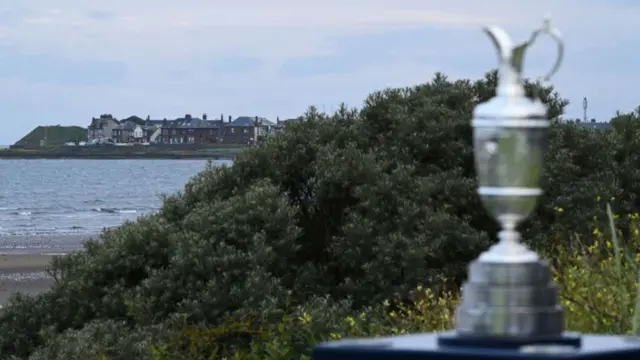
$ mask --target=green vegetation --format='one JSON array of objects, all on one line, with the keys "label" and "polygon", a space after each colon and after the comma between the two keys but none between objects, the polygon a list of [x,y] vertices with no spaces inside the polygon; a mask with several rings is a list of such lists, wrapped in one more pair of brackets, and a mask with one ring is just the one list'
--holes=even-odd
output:
[{"label": "green vegetation", "polygon": [[190,148],[162,146],[61,146],[55,147],[50,145],[49,147],[33,148],[26,148],[0,149],[0,159],[4,158],[27,159],[60,159],[64,158],[77,159],[193,159],[221,159],[234,158],[244,147],[199,149],[196,147]]},{"label": "green vegetation", "polygon": [[[439,73],[427,84],[401,89],[389,89],[369,95],[360,111],[342,107],[330,116],[310,108],[302,121],[288,125],[282,133],[240,153],[231,167],[209,168],[191,179],[182,191],[166,198],[160,211],[103,234],[103,242],[88,242],[83,252],[55,259],[50,270],[57,282],[51,291],[38,296],[15,296],[0,313],[0,358],[33,359],[307,359],[314,342],[348,336],[366,336],[449,329],[460,285],[466,275],[466,265],[493,242],[498,227],[482,207],[477,195],[469,119],[474,105],[495,95],[496,73],[478,81],[450,81]],[[552,255],[556,278],[560,280],[568,327],[581,331],[631,332],[639,261],[632,256],[614,256],[622,246],[630,255],[640,250],[636,224],[640,190],[639,154],[640,117],[621,114],[617,120],[626,131],[585,129],[571,125],[554,125],[551,129],[543,183],[545,194],[533,217],[522,226],[523,237],[540,253]],[[556,119],[568,103],[552,90],[527,83],[528,94],[538,93],[549,107],[549,118]],[[609,226],[605,203],[610,203],[618,216],[611,214],[611,224],[619,228],[619,243],[605,233]]]},{"label": "green vegetation", "polygon": [[77,126],[62,126],[58,125],[56,126],[39,126],[37,127],[14,144],[14,146],[27,147],[36,147],[40,146],[40,141],[46,138],[46,146],[60,146],[69,141],[87,141],[87,129]]}]

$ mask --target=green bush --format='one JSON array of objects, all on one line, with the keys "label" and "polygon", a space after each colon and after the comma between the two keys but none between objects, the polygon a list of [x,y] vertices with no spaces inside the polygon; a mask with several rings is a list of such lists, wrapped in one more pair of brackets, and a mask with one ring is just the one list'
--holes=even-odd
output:
[{"label": "green bush", "polygon": [[[360,335],[445,327],[450,320],[424,311],[429,320],[414,320],[411,316],[418,286],[435,298],[447,293],[443,306],[452,307],[466,272],[466,265],[491,243],[498,227],[482,207],[477,195],[469,119],[473,106],[494,96],[496,72],[479,81],[451,81],[438,73],[430,83],[403,89],[389,89],[371,94],[359,111],[341,107],[334,115],[321,114],[311,107],[300,122],[289,124],[282,133],[240,153],[232,167],[209,168],[191,179],[182,192],[168,196],[159,212],[104,233],[101,242],[89,242],[83,252],[57,259],[50,269],[57,281],[50,291],[35,297],[15,296],[0,314],[0,358],[90,357],[102,351],[109,358],[145,358],[138,342],[156,350],[146,356],[192,359],[251,351],[262,354],[290,349],[291,354],[303,355],[313,341],[334,334]],[[640,182],[636,138],[625,133],[638,128],[636,115],[619,115],[624,132],[591,130],[571,125],[556,125],[551,128],[542,203],[521,231],[537,250],[547,251],[570,244],[573,234],[587,238],[594,228],[583,220],[606,215],[595,198],[608,198],[619,213],[636,213],[639,206],[635,191]],[[558,119],[567,103],[551,89],[526,83],[528,94],[540,93],[552,119]],[[252,325],[252,332],[220,330],[239,323]],[[280,334],[266,342],[256,336],[275,333]],[[621,235],[626,242],[631,235],[628,231]],[[439,304],[427,301],[427,310]],[[295,333],[283,331],[290,328],[301,330]]]},{"label": "green bush", "polygon": [[[640,302],[638,296],[638,277],[640,270],[640,236],[638,214],[629,214],[632,220],[628,228],[632,234],[624,246],[617,241],[617,232],[612,233],[613,237],[604,235],[602,231],[594,231],[593,235],[583,240],[574,237],[571,249],[561,243],[548,249],[547,256],[553,255],[553,269],[554,281],[560,285],[560,301],[565,311],[565,328],[586,333],[607,333],[640,335]],[[454,310],[459,301],[459,293],[448,291],[437,293],[428,288],[419,286],[413,293],[409,304],[393,308],[390,301],[360,310],[339,318],[338,313],[322,311],[331,307],[326,304],[316,304],[315,311],[300,309],[286,315],[274,325],[261,329],[261,336],[253,340],[248,347],[234,350],[228,358],[242,360],[275,359],[282,360],[309,359],[313,346],[319,342],[358,337],[393,336],[419,332],[429,332],[449,330],[453,327]],[[158,355],[155,359],[197,359],[205,353],[190,353],[164,345],[154,349]],[[222,352],[219,346],[207,354]],[[219,344],[209,339],[208,344]],[[219,332],[220,328],[211,328],[215,332]]]}]

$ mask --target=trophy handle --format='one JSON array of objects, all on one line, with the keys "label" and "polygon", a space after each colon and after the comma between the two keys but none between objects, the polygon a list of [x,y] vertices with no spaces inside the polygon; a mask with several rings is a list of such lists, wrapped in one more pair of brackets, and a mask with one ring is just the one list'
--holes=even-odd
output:
[{"label": "trophy handle", "polygon": [[513,44],[509,36],[503,29],[496,27],[486,27],[482,30],[488,35],[497,51],[501,67],[505,63],[510,62],[512,56]]},{"label": "trophy handle", "polygon": [[522,74],[525,51],[533,44],[539,35],[544,33],[549,35],[557,44],[557,53],[555,62],[549,72],[542,79],[547,82],[559,69],[564,56],[564,44],[559,31],[551,25],[551,21],[548,18],[544,20],[543,26],[532,33],[529,40],[521,44],[514,46],[510,38],[506,32],[500,28],[496,27],[486,27],[482,30],[489,36],[498,52],[501,67],[505,65],[510,65],[511,69],[520,76]]},{"label": "trophy handle", "polygon": [[[543,81],[548,81],[559,69],[564,57],[564,43],[561,35],[558,29],[552,26],[550,18],[546,18],[543,23],[542,27],[537,30],[533,32],[529,40],[521,46],[527,47],[531,45],[539,35],[544,33],[548,35],[556,42],[557,50],[556,59],[554,64],[547,74],[543,77]],[[524,48],[522,51],[524,52]]]}]

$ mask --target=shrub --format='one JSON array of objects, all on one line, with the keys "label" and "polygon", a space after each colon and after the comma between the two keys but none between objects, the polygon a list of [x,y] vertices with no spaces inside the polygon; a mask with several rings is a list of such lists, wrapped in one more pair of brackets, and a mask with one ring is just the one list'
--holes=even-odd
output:
[{"label": "shrub", "polygon": [[[321,114],[311,107],[298,123],[288,124],[284,132],[242,152],[231,167],[209,168],[191,179],[182,192],[168,196],[159,212],[104,233],[101,242],[89,242],[83,252],[54,260],[51,271],[57,281],[50,292],[34,297],[14,297],[0,314],[0,357],[26,358],[34,354],[92,355],[97,349],[93,344],[77,345],[68,339],[88,339],[116,326],[120,335],[105,339],[104,349],[113,349],[137,339],[151,343],[150,329],[162,329],[162,336],[183,338],[180,328],[220,329],[232,322],[247,322],[261,328],[285,327],[306,313],[327,314],[316,326],[333,330],[338,319],[362,313],[367,321],[361,333],[391,331],[387,321],[409,321],[404,317],[390,320],[379,312],[409,313],[416,288],[421,285],[435,295],[457,290],[466,273],[466,265],[491,243],[498,227],[481,206],[477,195],[469,119],[474,106],[495,94],[496,72],[479,81],[451,81],[438,73],[430,83],[403,89],[389,89],[371,94],[360,111],[341,107],[334,115]],[[592,230],[581,220],[605,216],[595,197],[609,198],[620,213],[636,213],[639,205],[635,194],[621,190],[640,183],[640,174],[636,169],[635,140],[616,131],[595,131],[570,125],[555,125],[551,129],[542,203],[531,220],[523,224],[522,231],[537,249],[550,250],[557,244],[570,244],[565,234],[590,235]],[[542,101],[549,105],[549,117],[557,120],[567,102],[551,89],[526,83],[528,93],[542,94]],[[231,349],[244,349],[254,339],[240,336],[221,341]],[[82,353],[57,351],[64,342],[87,350]],[[302,354],[307,342],[294,336],[295,354]],[[142,357],[136,349],[132,353],[109,353],[113,357]],[[620,122],[633,131],[634,117]],[[390,301],[389,310],[376,309],[384,300]],[[571,209],[571,216],[559,214],[557,208]],[[420,323],[409,322],[405,329],[419,329]],[[429,315],[428,324],[444,323]],[[359,334],[357,330],[343,330],[337,332]]]},{"label": "shrub", "polygon": [[[640,251],[640,233],[637,229],[638,224],[634,221],[630,224],[631,235],[626,245],[618,244],[616,228],[610,236],[604,236],[604,231],[597,231],[585,242],[575,237],[570,250],[561,244],[550,248],[552,253],[554,281],[560,285],[560,303],[564,306],[566,329],[589,333],[638,334],[639,316],[638,280],[640,256],[632,256]],[[271,359],[285,360],[310,359],[311,350],[318,342],[357,337],[392,336],[418,332],[430,332],[448,330],[453,327],[454,310],[459,300],[459,293],[447,291],[436,293],[430,289],[419,286],[413,294],[411,303],[392,309],[389,301],[347,315],[336,322],[336,313],[320,311],[311,312],[299,309],[283,317],[280,322],[264,331],[263,336],[248,347],[233,353],[233,359],[246,360]],[[180,358],[184,353],[167,353],[167,358]],[[196,359],[197,355],[192,355],[183,359]],[[638,215],[632,214],[633,219],[638,220]],[[319,309],[326,308],[322,304]]]}]

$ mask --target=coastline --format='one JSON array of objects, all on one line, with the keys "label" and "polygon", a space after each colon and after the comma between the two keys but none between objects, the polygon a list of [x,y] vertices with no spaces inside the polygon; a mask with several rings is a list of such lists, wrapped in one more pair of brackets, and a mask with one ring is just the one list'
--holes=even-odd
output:
[{"label": "coastline", "polygon": [[138,153],[120,153],[116,152],[112,153],[74,153],[70,152],[61,153],[41,151],[34,151],[28,152],[24,151],[0,150],[0,159],[77,159],[100,160],[118,160],[127,159],[144,160],[146,159],[161,160],[233,160],[239,154],[236,152],[226,152],[222,153],[204,152],[198,152],[188,153],[184,152],[176,153],[165,152],[149,153],[142,152]]},{"label": "coastline", "polygon": [[248,147],[247,145],[229,144],[210,144],[206,145],[192,144],[154,144],[145,146],[141,145],[121,146],[94,145],[80,146],[61,146],[27,147],[14,145],[6,149],[0,149],[0,159],[165,159],[172,160],[176,159],[225,160],[232,160],[241,152]]}]

